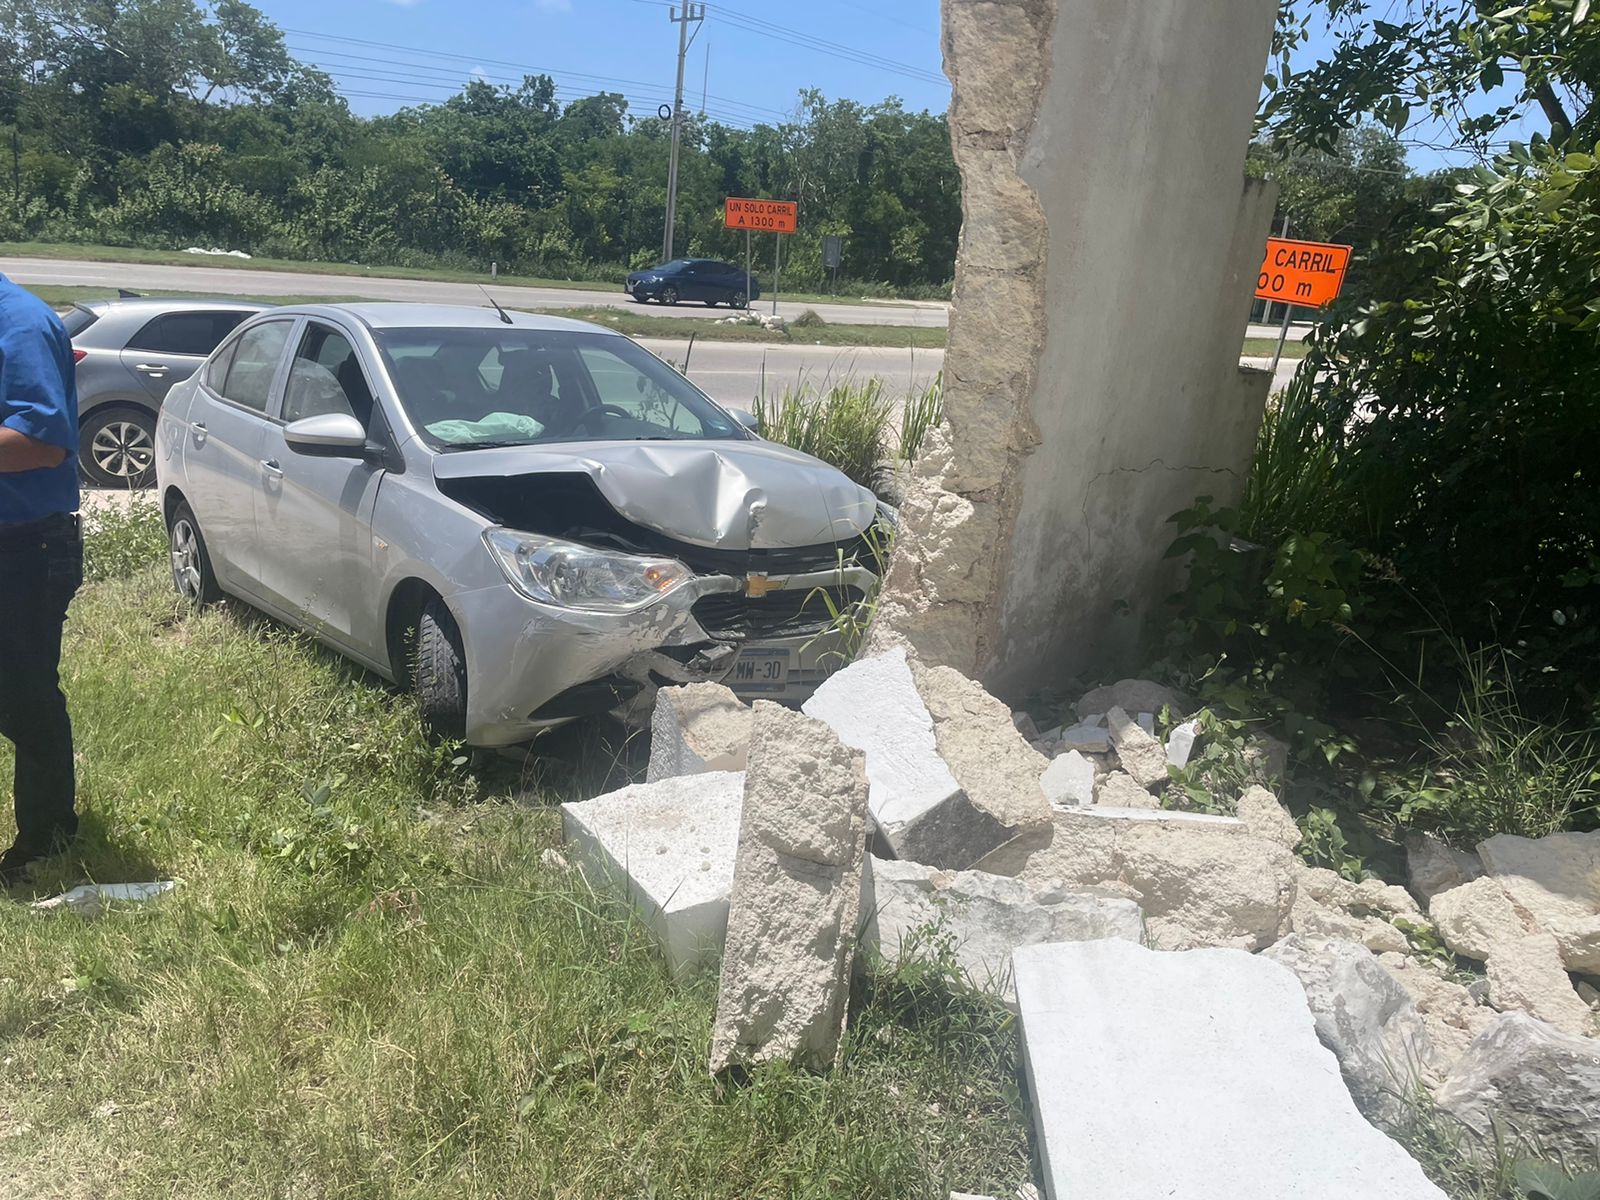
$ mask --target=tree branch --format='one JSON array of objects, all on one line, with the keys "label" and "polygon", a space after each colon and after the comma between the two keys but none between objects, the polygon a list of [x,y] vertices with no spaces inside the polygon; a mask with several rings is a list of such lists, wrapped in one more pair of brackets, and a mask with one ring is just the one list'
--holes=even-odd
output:
[{"label": "tree branch", "polygon": [[1564,141],[1572,131],[1573,124],[1552,84],[1547,80],[1533,86],[1532,93],[1539,104],[1551,126],[1551,141]]}]

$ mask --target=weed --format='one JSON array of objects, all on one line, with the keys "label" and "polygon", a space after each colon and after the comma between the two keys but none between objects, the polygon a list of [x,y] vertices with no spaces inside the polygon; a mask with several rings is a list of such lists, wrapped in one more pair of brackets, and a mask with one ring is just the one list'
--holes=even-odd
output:
[{"label": "weed", "polygon": [[825,327],[829,323],[814,310],[809,308],[804,311],[790,323],[790,327],[804,329]]},{"label": "weed", "polygon": [[84,518],[84,578],[90,582],[124,578],[161,563],[166,559],[168,545],[165,525],[159,505],[149,493],[134,493],[126,507],[105,506]]},{"label": "weed", "polygon": [[943,376],[941,370],[923,391],[908,398],[901,411],[900,433],[897,448],[898,457],[907,462],[915,462],[920,455],[923,443],[928,432],[943,420]]},{"label": "weed", "polygon": [[773,402],[758,396],[754,409],[758,433],[764,438],[798,449],[832,465],[863,487],[872,487],[876,468],[884,455],[885,435],[892,417],[892,404],[883,392],[881,380],[875,377],[860,383],[843,381],[818,394],[807,381],[787,390]]}]

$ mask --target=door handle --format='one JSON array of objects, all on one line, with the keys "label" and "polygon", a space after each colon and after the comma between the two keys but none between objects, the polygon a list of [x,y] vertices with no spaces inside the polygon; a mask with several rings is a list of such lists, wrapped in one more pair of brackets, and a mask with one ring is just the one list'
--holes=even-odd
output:
[{"label": "door handle", "polygon": [[153,364],[143,363],[136,365],[135,369],[140,372],[145,373],[164,373],[170,369],[168,365],[164,364]]},{"label": "door handle", "polygon": [[207,426],[202,422],[194,422],[191,427],[191,433],[194,441],[197,447],[203,446],[208,437],[208,433]]},{"label": "door handle", "polygon": [[283,473],[281,466],[276,459],[262,460],[261,465],[265,473],[271,476],[277,477],[281,477]]}]

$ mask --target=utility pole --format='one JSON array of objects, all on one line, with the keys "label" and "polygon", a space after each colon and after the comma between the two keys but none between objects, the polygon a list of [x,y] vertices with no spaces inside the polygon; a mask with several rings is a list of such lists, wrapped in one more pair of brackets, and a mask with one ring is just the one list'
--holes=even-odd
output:
[{"label": "utility pole", "polygon": [[674,255],[674,245],[681,131],[683,119],[684,80],[686,57],[693,39],[689,37],[688,26],[693,22],[696,26],[696,37],[705,16],[706,5],[689,0],[682,9],[673,6],[669,10],[669,18],[679,27],[679,38],[675,98],[672,115],[672,127],[663,251],[663,261],[670,261]]}]

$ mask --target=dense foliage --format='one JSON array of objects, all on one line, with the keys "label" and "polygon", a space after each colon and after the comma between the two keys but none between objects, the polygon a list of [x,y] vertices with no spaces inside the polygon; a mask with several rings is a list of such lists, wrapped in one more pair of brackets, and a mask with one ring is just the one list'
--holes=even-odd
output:
[{"label": "dense foliage", "polygon": [[[529,77],[514,89],[474,80],[449,100],[367,120],[353,115],[327,75],[290,57],[280,32],[244,0],[12,0],[0,11],[0,240],[98,241],[167,247],[203,244],[270,254],[393,264],[500,265],[529,274],[611,277],[660,257],[669,128],[653,114],[637,119],[623,96],[605,92],[560,105],[550,77]],[[743,239],[722,229],[720,203],[729,193],[798,199],[804,235],[787,240],[784,275],[795,282],[821,282],[821,234],[845,236],[844,277],[904,289],[941,288],[951,279],[960,220],[959,185],[943,116],[908,112],[894,99],[871,107],[806,91],[791,120],[744,130],[693,117],[686,127],[681,175],[679,253],[742,256]]]}]

